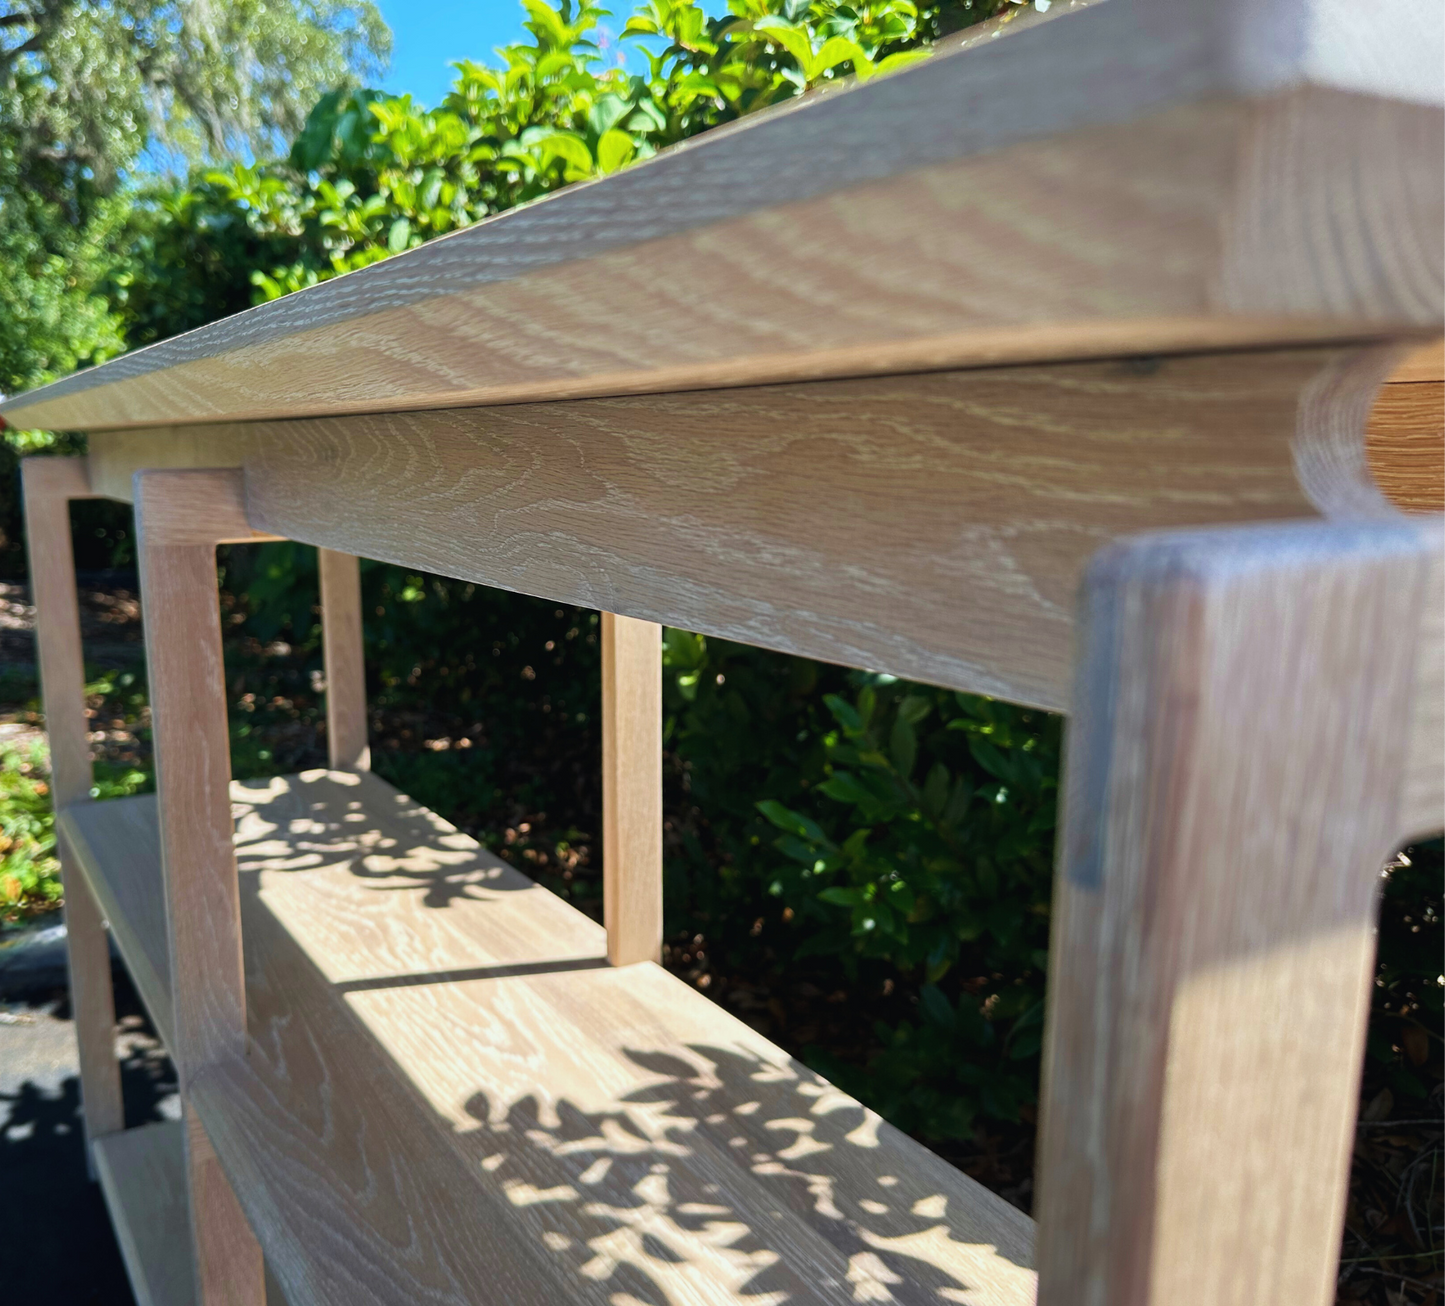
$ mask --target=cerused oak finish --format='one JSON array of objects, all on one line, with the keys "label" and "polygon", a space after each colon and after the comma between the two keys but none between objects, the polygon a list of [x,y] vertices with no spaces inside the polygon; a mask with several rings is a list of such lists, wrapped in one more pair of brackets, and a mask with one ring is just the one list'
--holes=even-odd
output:
[{"label": "cerused oak finish", "polygon": [[1436,0],[1391,0],[1390,14],[1370,23],[1342,0],[1110,0],[995,40],[945,51],[892,77],[841,86],[708,133],[599,183],[576,186],[374,266],[178,337],[0,405],[10,422],[91,430],[213,420],[399,411],[991,364],[1438,333],[1445,138],[1438,106],[1442,15]]},{"label": "cerused oak finish", "polygon": [[[76,459],[28,459],[22,465],[30,580],[36,611],[36,652],[50,756],[50,784],[55,808],[89,801],[93,777],[84,694],[84,670],[69,514],[69,501],[92,495],[84,462]],[[94,1143],[124,1126],[120,1082],[114,1044],[115,1016],[107,938],[101,912],[77,868],[74,855],[61,834],[57,842],[65,900],[69,989],[79,1057],[87,1168],[95,1176]]]},{"label": "cerused oak finish", "polygon": [[158,822],[155,794],[135,796],[125,803],[82,804],[62,810],[57,817],[57,829],[105,917],[131,979],[165,1047],[175,1046],[165,894],[159,871]]},{"label": "cerused oak finish", "polygon": [[[359,272],[1,403],[7,422],[88,430],[87,462],[25,469],[75,957],[90,1131],[108,1127],[99,905],[181,1070],[198,1306],[262,1301],[261,1245],[291,1303],[953,1301],[1014,1306],[1033,1297],[1033,1224],[806,1072],[661,969],[660,623],[1070,712],[1042,1096],[1037,1287],[1040,1306],[1325,1306],[1331,1296],[1371,970],[1375,884],[1392,847],[1445,826],[1445,562],[1441,507],[1438,339],[1445,310],[1445,10],[1436,0],[1056,1],[1052,14],[970,34],[896,77],[837,86]],[[604,931],[368,773],[358,555],[603,610]],[[331,770],[230,788],[213,546],[271,537],[319,547]],[[63,503],[86,492],[136,501],[158,756],[158,798],[89,804],[78,631]],[[162,1142],[108,1134],[98,1154],[153,1170]]]},{"label": "cerused oak finish", "polygon": [[172,1002],[170,1051],[176,1065],[183,1104],[187,1167],[198,1297],[203,1306],[265,1306],[263,1255],[190,1101],[192,1078],[209,1064],[246,1053],[246,1025],[239,903],[228,794],[230,759],[215,552],[217,542],[254,538],[245,516],[238,472],[137,472],[134,497],[153,737]]},{"label": "cerused oak finish", "polygon": [[1406,750],[1419,702],[1422,634],[1445,603],[1445,538],[1439,517],[1427,523],[1279,526],[1138,538],[1103,551],[1089,568],[1081,601],[1083,626],[1056,879],[1040,1168],[1040,1306],[1245,1306],[1258,1302],[1325,1303],[1332,1300],[1374,963],[1379,867],[1417,822],[1404,810]]},{"label": "cerused oak finish", "polygon": [[94,1151],[99,1180],[115,1225],[116,1238],[138,1306],[196,1306],[197,1299],[187,1194],[184,1126],[179,1122],[165,1120],[114,1133],[98,1141]]},{"label": "cerused oak finish", "polygon": [[362,626],[362,603],[358,559],[353,555],[323,549],[318,550],[318,569],[323,637],[327,739],[330,765],[333,769],[370,770]]},{"label": "cerused oak finish", "polygon": [[244,467],[247,510],[256,526],[308,543],[786,651],[1063,710],[1069,700],[1074,591],[1089,554],[1121,533],[1170,526],[1322,515],[1385,516],[1394,511],[1370,478],[1360,433],[1378,386],[1402,351],[1385,347],[1336,347],[988,369],[666,395],[337,419],[93,435],[92,479],[120,497],[137,466]]},{"label": "cerused oak finish", "polygon": [[[611,1302],[621,1282],[670,1300],[735,1303],[786,1289],[793,1301],[854,1302],[859,1291],[917,1292],[932,1284],[978,1306],[1025,1306],[1033,1300],[1032,1221],[888,1126],[687,985],[651,963],[609,967],[606,931],[380,779],[347,771],[316,771],[231,785],[248,985],[249,1055],[196,1075],[191,1096],[268,1251],[268,1264],[292,1301]],[[154,801],[142,796],[91,807],[88,872],[118,902],[137,905],[160,878]],[[144,936],[154,919],[127,922],[127,937]]]},{"label": "cerused oak finish", "polygon": [[602,747],[604,914],[608,960],[614,965],[662,961],[663,808],[662,803],[662,654],[660,625],[603,612],[601,618],[602,690]]}]

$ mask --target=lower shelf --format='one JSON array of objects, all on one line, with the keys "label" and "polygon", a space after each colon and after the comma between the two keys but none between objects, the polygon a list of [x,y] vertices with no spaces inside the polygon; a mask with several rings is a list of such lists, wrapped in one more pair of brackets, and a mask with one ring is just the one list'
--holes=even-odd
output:
[{"label": "lower shelf", "polygon": [[[610,968],[601,927],[373,775],[315,772],[233,787],[251,1042],[246,1058],[198,1073],[189,1093],[292,1306],[308,1303],[607,1303],[938,1302],[1017,1306],[1034,1301],[1031,1220],[888,1125],[680,980],[652,964]],[[91,880],[140,875],[143,810],[122,800],[80,808]],[[160,884],[152,826],[147,890],[114,886],[99,895],[109,911],[149,901],[116,935],[157,958],[165,947],[132,941],[153,927]]]},{"label": "lower shelf", "polygon": [[135,986],[163,1042],[171,1044],[172,1016],[164,895],[160,875],[156,796],[152,794],[99,803],[83,803],[64,809],[57,820],[57,832],[87,880],[121,952]]},{"label": "lower shelf", "polygon": [[136,1301],[138,1306],[196,1306],[196,1287],[186,1195],[183,1125],[168,1120],[113,1134],[97,1140],[93,1146],[95,1165]]}]

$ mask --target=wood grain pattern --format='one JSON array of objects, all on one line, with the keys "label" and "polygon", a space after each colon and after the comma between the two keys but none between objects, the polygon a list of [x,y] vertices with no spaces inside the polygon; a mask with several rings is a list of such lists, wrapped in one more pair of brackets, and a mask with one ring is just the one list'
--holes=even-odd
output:
[{"label": "wood grain pattern", "polygon": [[161,862],[165,894],[172,1004],[171,1056],[176,1064],[185,1111],[189,1190],[200,1299],[204,1306],[263,1306],[265,1293],[262,1255],[188,1100],[192,1078],[209,1063],[245,1054],[246,1036],[239,901],[229,799],[230,762],[215,553],[217,539],[249,537],[239,473],[155,470],[135,475],[136,528],[155,756]]},{"label": "wood grain pattern", "polygon": [[25,500],[27,544],[32,595],[36,608],[36,649],[50,758],[52,797],[57,808],[89,799],[92,780],[92,764],[84,699],[84,671],[69,512],[70,500],[91,497],[86,461],[78,458],[35,457],[21,460],[22,488]]},{"label": "wood grain pattern", "polygon": [[[906,1296],[949,1286],[966,1302],[1028,1301],[1027,1220],[800,1068],[752,1031],[654,965],[604,966],[605,931],[373,777],[306,776],[238,786],[238,861],[256,896],[245,895],[253,1039],[249,1067],[271,1090],[253,1101],[241,1148],[311,1158],[322,1140],[349,1139],[351,1065],[373,1066],[370,1093],[380,1094],[383,1061],[418,1101],[399,1124],[384,1110],[364,1130],[367,1166],[348,1163],[338,1201],[421,1183],[421,1170],[392,1180],[385,1147],[439,1168],[461,1160],[468,1185],[424,1206],[435,1238],[461,1239],[470,1249],[447,1290],[471,1301],[461,1269],[489,1261],[494,1293],[509,1301],[612,1301],[623,1291],[644,1300],[724,1302],[782,1291],[801,1301],[854,1301],[858,1283],[891,1283]],[[529,1284],[504,1278],[524,1252],[540,1262]],[[325,1245],[323,1210],[290,1236]],[[343,1039],[360,1030],[370,1050],[345,1056]],[[418,1260],[423,1207],[409,1201]],[[301,1164],[291,1163],[290,1190],[303,1197]],[[336,1118],[316,1110],[320,1081]],[[328,1174],[347,1153],[332,1143]],[[350,1018],[324,1014],[338,999]],[[434,1285],[425,1300],[452,1300]],[[370,1300],[354,1281],[351,1300]]]},{"label": "wood grain pattern", "polygon": [[63,840],[58,840],[56,850],[61,866],[66,934],[68,990],[77,1046],[88,1170],[95,1179],[94,1143],[124,1127],[124,1113],[115,1040],[116,1019],[110,965],[110,950],[104,917],[77,864],[74,854]]},{"label": "wood grain pattern", "polygon": [[[1086,557],[1120,533],[1169,526],[1391,510],[1366,477],[1360,427],[1387,360],[1375,350],[1325,349],[940,373],[679,395],[197,429],[180,440],[181,456],[244,462],[248,511],[257,527],[326,547],[771,648],[1060,709],[1068,704],[1074,594]],[[166,456],[165,432],[97,434],[91,459],[103,475]]]},{"label": "wood grain pattern", "polygon": [[331,769],[370,770],[359,561],[356,556],[319,548],[318,563],[324,667],[326,690],[327,739]]},{"label": "wood grain pattern", "polygon": [[141,468],[134,470],[130,497],[138,515],[144,510],[145,498],[150,495],[151,505],[147,527],[149,544],[155,548],[173,547],[180,549],[214,548],[219,543],[252,543],[283,538],[254,529],[247,518],[243,479],[229,466],[188,469],[181,476],[163,465],[159,469]]},{"label": "wood grain pattern", "polygon": [[133,476],[139,470],[223,470],[241,467],[243,455],[250,442],[246,435],[237,440],[217,439],[216,428],[170,427],[111,433],[96,433],[88,442],[87,462],[91,486],[97,495],[133,503]]},{"label": "wood grain pattern", "polygon": [[1378,869],[1402,836],[1403,754],[1414,708],[1422,610],[1442,546],[1441,522],[1349,527],[1311,524],[1154,536],[1115,545],[1091,565],[1084,589],[1079,694],[1069,729],[1067,787],[1056,884],[1041,1150],[1039,1305],[1242,1306],[1263,1301],[1323,1306],[1332,1300],[1372,975]]},{"label": "wood grain pattern", "polygon": [[82,873],[106,920],[134,985],[165,1046],[174,1046],[165,891],[157,840],[158,818],[154,793],[73,806],[62,811],[57,820],[58,833],[73,856],[76,868]]},{"label": "wood grain pattern", "polygon": [[1438,339],[1428,344],[1414,349],[1394,370],[1389,378],[1391,383],[1407,384],[1416,382],[1445,381],[1445,340]]},{"label": "wood grain pattern", "polygon": [[1366,429],[1366,448],[1371,476],[1393,503],[1409,511],[1437,513],[1445,509],[1445,342],[1437,341],[1408,355],[1394,370],[1376,398]]},{"label": "wood grain pattern", "polygon": [[[93,778],[84,693],[84,666],[69,511],[70,499],[91,497],[85,460],[48,457],[21,460],[21,473],[26,512],[27,552],[32,595],[36,610],[36,652],[50,761],[51,799],[56,810],[88,801]],[[103,918],[78,870],[71,849],[62,841],[57,848],[65,897],[68,978],[79,1059],[87,1164],[94,1178],[94,1141],[124,1127],[119,1072],[114,1043],[115,1016],[107,936]]]},{"label": "wood grain pattern", "polygon": [[1445,832],[1445,728],[1445,556],[1435,556],[1425,583],[1420,613],[1419,649],[1408,745],[1404,755],[1405,771],[1400,819],[1402,842]]},{"label": "wood grain pattern", "polygon": [[[59,834],[75,852],[75,862],[103,909],[130,976],[165,1047],[173,1047],[172,1004],[158,812],[153,792],[135,796],[73,806],[59,815]],[[144,1160],[142,1175],[110,1180],[107,1198],[139,1306],[149,1298],[164,1303],[178,1298],[191,1306],[198,1302],[189,1212],[185,1124],[164,1125],[174,1135],[163,1142],[164,1156]],[[234,1218],[234,1203],[219,1186],[211,1144],[203,1137],[197,1146],[201,1183],[214,1191],[205,1206],[218,1204]],[[146,1276],[162,1276],[166,1283],[147,1288],[137,1285],[137,1262],[150,1266]],[[286,1295],[267,1277],[266,1306],[286,1306]],[[169,1293],[164,1284],[181,1281],[182,1260],[188,1292]],[[119,1215],[121,1201],[137,1208],[134,1216]],[[133,1259],[126,1240],[141,1240]],[[220,1257],[220,1274],[227,1273],[228,1257]],[[126,1147],[149,1150],[149,1144],[138,1141]],[[151,1127],[126,1132],[126,1139]],[[130,1160],[112,1162],[115,1169]],[[124,1218],[135,1228],[122,1228]]]},{"label": "wood grain pattern", "polygon": [[601,613],[603,777],[603,838],[604,916],[608,960],[617,967],[643,961],[661,962],[663,919],[661,626],[605,612]]},{"label": "wood grain pattern", "polygon": [[156,754],[156,780],[170,944],[169,967],[173,994],[181,996],[175,1007],[172,1050],[184,1079],[187,1069],[244,1049],[244,1004],[235,866],[230,837],[228,732],[213,545],[156,545],[149,540],[151,513],[165,505],[162,478],[173,479],[186,473],[142,474],[137,506],[142,601],[147,629],[147,658]]},{"label": "wood grain pattern", "polygon": [[1373,479],[1393,502],[1410,511],[1438,512],[1445,508],[1445,382],[1390,384],[1383,388],[1373,411],[1367,435],[1368,458]]},{"label": "wood grain pattern", "polygon": [[[1016,1210],[922,1149],[657,966],[608,967],[604,930],[372,774],[311,772],[233,785],[246,947],[251,1053],[198,1074],[191,1094],[291,1302],[352,1306],[374,1303],[615,1303],[620,1296],[694,1303],[769,1301],[777,1291],[803,1302],[951,1300],[976,1306],[1023,1306],[1032,1301],[1031,1223]],[[119,810],[133,798],[96,806],[132,839],[137,824]]]},{"label": "wood grain pattern", "polygon": [[[183,1097],[183,1118],[186,1168],[198,1291],[197,1302],[202,1306],[268,1306],[267,1277],[262,1251],[239,1203],[231,1181],[223,1169],[190,1092]],[[186,993],[177,991],[177,1007],[185,1006]]]},{"label": "wood grain pattern", "polygon": [[143,1125],[99,1140],[94,1150],[100,1181],[137,1306],[195,1306],[198,1300],[186,1202],[186,1168],[183,1126],[178,1120]]},{"label": "wood grain pattern", "polygon": [[[1422,61],[1421,25],[1436,21],[1430,0],[1411,3],[1411,16],[1326,40],[1343,6],[1333,0],[1275,0],[1266,18],[1211,0],[1114,0],[1001,40],[943,52],[895,77],[837,89],[718,130],[596,184],[575,187],[390,260],[5,402],[0,411],[23,424],[98,429],[183,422],[386,411],[725,386],[991,363],[1264,345],[1438,331],[1442,294],[1442,129],[1438,71]],[[660,267],[704,269],[702,280],[658,281]]]}]

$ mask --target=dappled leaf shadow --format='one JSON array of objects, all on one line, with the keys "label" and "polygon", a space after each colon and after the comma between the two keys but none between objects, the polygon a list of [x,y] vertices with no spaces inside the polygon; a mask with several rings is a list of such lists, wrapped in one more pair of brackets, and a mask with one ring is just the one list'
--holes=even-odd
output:
[{"label": "dappled leaf shadow", "polygon": [[[420,902],[429,908],[445,908],[460,900],[485,901],[488,893],[531,886],[517,875],[507,875],[501,863],[473,840],[414,801],[371,776],[321,771],[233,785],[233,809],[237,822],[237,856],[240,869],[311,870],[324,865],[344,864],[353,876],[372,883],[380,894],[423,890]],[[253,801],[242,801],[237,795],[255,796]]]},{"label": "dappled leaf shadow", "polygon": [[898,1149],[876,1145],[887,1125],[796,1062],[766,1060],[743,1049],[693,1044],[686,1058],[671,1051],[628,1050],[627,1057],[641,1072],[639,1085],[603,1111],[584,1111],[566,1097],[552,1101],[544,1088],[500,1106],[479,1091],[465,1106],[478,1128],[457,1135],[549,1248],[576,1275],[658,1306],[686,1299],[698,1275],[748,1301],[805,1300],[916,1303],[970,1300],[969,1260],[992,1251],[957,1202],[959,1177],[936,1183],[946,1166],[919,1150],[907,1149],[922,1166],[902,1166]]},{"label": "dappled leaf shadow", "polygon": [[[553,1266],[572,1299],[631,1306],[739,1299],[762,1306],[789,1301],[932,1303],[969,1300],[985,1280],[1012,1279],[1022,1301],[1031,1287],[1029,1221],[654,965],[616,970],[600,961],[601,931],[373,778],[314,774],[249,786],[256,802],[238,804],[238,843],[252,1039],[248,1073],[276,1086],[265,1091],[335,1168],[306,1181],[307,1192],[335,1182],[352,1185],[358,1203],[378,1176],[448,1172],[460,1152],[476,1191],[452,1197],[464,1221],[507,1221],[508,1237]],[[380,1108],[396,1114],[382,1135],[366,1124]],[[371,891],[393,895],[397,908],[379,907]],[[368,823],[355,836],[346,829],[354,812]],[[440,918],[414,908],[448,906]]]}]

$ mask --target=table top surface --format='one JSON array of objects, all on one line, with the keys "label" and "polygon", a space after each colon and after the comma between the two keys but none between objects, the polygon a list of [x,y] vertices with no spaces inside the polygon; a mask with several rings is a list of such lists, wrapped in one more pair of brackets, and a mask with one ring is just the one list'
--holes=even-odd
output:
[{"label": "table top surface", "polygon": [[602,180],[581,184],[378,263],[0,403],[9,425],[95,430],[427,409],[747,385],[869,374],[1437,333],[1441,316],[1442,78],[1429,32],[1445,23],[1435,0],[1394,0],[1387,16],[1336,0],[1280,0],[1244,8],[1203,0],[1058,0],[1048,14],[940,45],[928,60],[866,83],[845,82],[707,133]]}]

